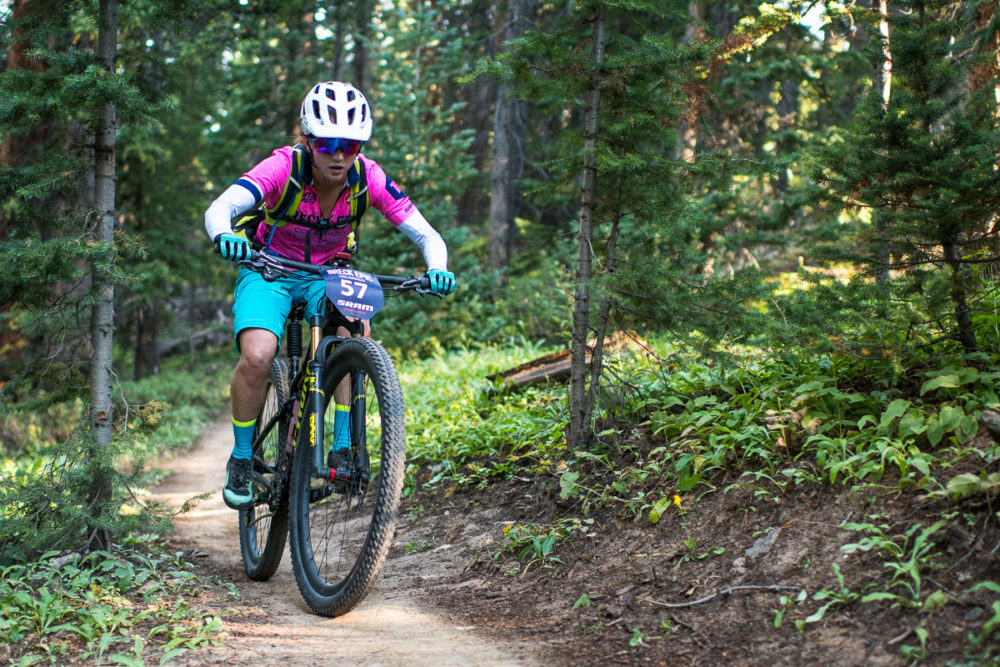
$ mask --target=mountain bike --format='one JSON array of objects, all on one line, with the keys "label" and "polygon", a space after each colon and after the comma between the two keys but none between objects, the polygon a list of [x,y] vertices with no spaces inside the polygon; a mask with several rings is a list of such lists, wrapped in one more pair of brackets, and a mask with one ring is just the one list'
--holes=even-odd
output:
[{"label": "mountain bike", "polygon": [[[276,357],[270,370],[265,403],[256,423],[253,445],[252,481],[255,495],[252,505],[239,511],[240,548],[245,572],[251,580],[266,581],[276,571],[288,538],[295,580],[306,603],[317,615],[338,616],[347,613],[366,597],[386,560],[394,533],[404,476],[405,438],[403,395],[393,361],[379,342],[363,336],[363,323],[383,308],[385,296],[408,291],[432,295],[427,277],[404,277],[368,274],[350,269],[346,256],[338,258],[332,266],[313,265],[255,252],[240,264],[272,280],[293,270],[313,273],[326,282],[327,314],[310,317],[310,342],[303,355],[302,325],[303,305],[294,305],[286,322],[286,358]],[[332,451],[335,389],[350,385],[350,453]],[[335,335],[338,326],[348,327],[350,337]]]}]

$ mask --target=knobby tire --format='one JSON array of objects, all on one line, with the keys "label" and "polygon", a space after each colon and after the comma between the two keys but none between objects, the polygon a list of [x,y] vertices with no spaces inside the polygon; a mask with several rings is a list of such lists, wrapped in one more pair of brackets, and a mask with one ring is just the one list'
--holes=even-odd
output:
[{"label": "knobby tire", "polygon": [[307,414],[301,428],[293,465],[290,499],[291,553],[294,574],[301,594],[312,611],[323,616],[337,616],[347,613],[363,600],[373,585],[386,559],[394,535],[404,476],[405,438],[403,397],[395,367],[390,357],[379,344],[369,338],[355,338],[338,345],[326,364],[323,381],[324,401],[323,413],[325,438],[323,457],[326,462],[334,437],[333,402],[334,390],[342,378],[365,377],[366,415],[356,407],[351,419],[358,419],[364,427],[355,429],[355,439],[363,431],[367,453],[360,451],[362,444],[356,440],[352,443],[355,464],[365,468],[363,461],[369,460],[370,480],[364,490],[354,483],[346,487],[312,477],[313,464]]},{"label": "knobby tire", "polygon": [[[253,454],[253,471],[254,503],[250,508],[239,511],[239,533],[241,553],[246,575],[253,581],[266,581],[274,574],[281,560],[289,527],[288,504],[288,478],[291,460],[288,444],[289,419],[284,419],[274,425],[261,444],[255,447]],[[265,426],[288,398],[290,385],[288,368],[282,360],[275,359],[270,370],[265,403],[257,419],[254,437],[255,443],[259,435],[259,430]]]}]

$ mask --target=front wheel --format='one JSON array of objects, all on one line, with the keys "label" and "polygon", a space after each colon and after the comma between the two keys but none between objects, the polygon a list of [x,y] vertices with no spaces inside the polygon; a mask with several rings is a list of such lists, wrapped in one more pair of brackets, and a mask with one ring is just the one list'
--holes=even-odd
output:
[{"label": "front wheel", "polygon": [[255,425],[252,476],[254,499],[251,507],[239,511],[239,533],[241,554],[246,575],[254,581],[267,581],[275,572],[281,560],[288,531],[288,476],[291,459],[288,432],[290,419],[282,419],[274,425],[261,441],[257,442],[261,431],[281,408],[289,396],[289,375],[287,367],[281,359],[274,359],[270,371],[265,402]]},{"label": "front wheel", "polygon": [[313,612],[330,617],[347,613],[364,599],[384,564],[393,539],[404,476],[405,446],[404,408],[401,388],[392,360],[379,344],[368,338],[353,338],[339,345],[326,363],[323,380],[324,404],[320,419],[324,419],[323,461],[327,462],[334,437],[334,390],[343,380],[352,386],[351,431],[351,457],[337,460],[336,468],[350,470],[349,481],[327,481],[313,477],[313,453],[307,414],[295,452],[290,500],[291,553],[296,581],[305,600]]}]

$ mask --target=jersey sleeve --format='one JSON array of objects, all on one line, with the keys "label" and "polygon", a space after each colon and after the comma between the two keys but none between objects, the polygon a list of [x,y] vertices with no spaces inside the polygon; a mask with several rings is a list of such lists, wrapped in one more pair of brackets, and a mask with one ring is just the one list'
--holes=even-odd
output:
[{"label": "jersey sleeve", "polygon": [[266,208],[272,208],[277,205],[290,172],[292,161],[292,147],[288,146],[275,150],[270,156],[259,163],[247,172],[237,181],[237,185],[241,185],[255,194],[258,202],[263,201]]},{"label": "jersey sleeve", "polygon": [[255,195],[253,191],[257,185],[250,187],[242,181],[232,185],[213,202],[205,213],[205,225],[207,233],[213,240],[222,234],[232,232],[232,221],[235,216],[240,214],[259,204],[259,194]]},{"label": "jersey sleeve", "polygon": [[401,188],[392,181],[375,161],[366,159],[365,163],[367,182],[371,204],[374,208],[383,214],[390,223],[397,227],[411,216],[417,209]]}]

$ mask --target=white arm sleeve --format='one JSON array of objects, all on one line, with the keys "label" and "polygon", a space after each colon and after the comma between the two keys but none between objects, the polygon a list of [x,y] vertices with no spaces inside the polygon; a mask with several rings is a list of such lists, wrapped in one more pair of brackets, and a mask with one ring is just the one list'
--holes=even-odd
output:
[{"label": "white arm sleeve", "polygon": [[254,207],[263,197],[259,197],[242,183],[248,180],[242,179],[241,183],[232,185],[226,190],[210,205],[205,214],[205,227],[208,234],[213,240],[221,234],[233,232],[231,226],[233,217]]},{"label": "white arm sleeve", "polygon": [[416,211],[396,228],[402,232],[417,245],[421,248],[428,270],[434,269],[447,270],[448,254],[446,244],[438,232],[430,225],[419,211]]}]

